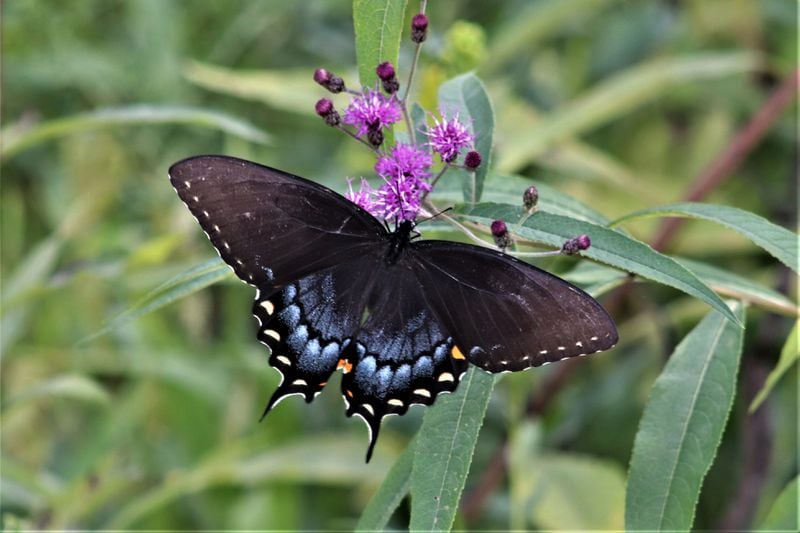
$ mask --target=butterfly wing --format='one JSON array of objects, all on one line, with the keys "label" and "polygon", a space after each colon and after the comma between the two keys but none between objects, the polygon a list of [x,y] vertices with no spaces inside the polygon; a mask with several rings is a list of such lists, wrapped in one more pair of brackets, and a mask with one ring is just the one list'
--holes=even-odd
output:
[{"label": "butterfly wing", "polygon": [[555,276],[501,252],[460,243],[441,241],[424,241],[411,244],[418,278],[435,315],[449,332],[468,361],[490,372],[515,371],[575,356],[591,354],[612,347],[618,340],[615,324],[603,307],[584,291]]},{"label": "butterfly wing", "polygon": [[351,202],[326,187],[287,173],[240,159],[223,156],[196,156],[177,163],[168,170],[172,185],[197,219],[222,258],[242,280],[268,292],[311,273],[333,266],[386,238],[386,231],[376,219]]},{"label": "butterfly wing", "polygon": [[454,391],[467,367],[467,361],[454,350],[452,340],[431,311],[408,260],[389,266],[379,253],[368,254],[304,277],[269,295],[260,295],[254,305],[254,312],[260,324],[259,339],[271,348],[270,364],[281,372],[283,379],[268,404],[265,413],[287,396],[302,395],[308,403],[321,391],[336,368],[343,370],[342,394],[347,406],[346,416],[360,415],[371,431],[367,459],[371,456],[379,431],[382,418],[390,414],[403,415],[412,404],[431,405],[439,393]]},{"label": "butterfly wing", "polygon": [[404,258],[389,266],[384,262],[377,266],[372,284],[367,290],[369,296],[361,318],[361,324],[342,354],[343,367],[342,391],[347,407],[347,416],[357,415],[364,419],[370,431],[370,443],[367,454],[367,461],[371,455],[383,416],[404,414],[412,404],[431,405],[440,393],[454,391],[467,367],[467,362],[461,354],[453,351],[452,338],[430,309],[425,295],[417,280],[410,258]]}]

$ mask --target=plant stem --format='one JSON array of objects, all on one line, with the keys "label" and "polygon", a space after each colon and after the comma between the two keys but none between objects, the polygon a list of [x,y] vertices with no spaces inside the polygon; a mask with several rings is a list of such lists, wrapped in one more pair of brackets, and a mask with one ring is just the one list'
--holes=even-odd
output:
[{"label": "plant stem", "polygon": [[450,163],[445,163],[445,165],[434,178],[430,182],[431,187],[431,191],[426,191],[421,198],[421,202],[425,202],[428,195],[433,189],[438,181],[443,175],[450,167]]},{"label": "plant stem", "polygon": [[[410,68],[408,80],[406,84],[401,102],[404,108],[408,97],[420,55],[422,43],[416,43],[414,58]],[[421,0],[419,13],[425,14],[427,0]]]},{"label": "plant stem", "polygon": [[338,129],[354,139],[368,147],[369,149],[377,154],[380,154],[379,150],[364,140],[345,128],[340,125],[336,127]]}]

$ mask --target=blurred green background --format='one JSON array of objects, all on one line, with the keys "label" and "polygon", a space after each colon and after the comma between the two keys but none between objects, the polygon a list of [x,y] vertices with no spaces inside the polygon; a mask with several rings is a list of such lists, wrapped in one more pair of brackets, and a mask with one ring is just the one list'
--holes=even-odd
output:
[{"label": "blurred green background", "polygon": [[[346,176],[371,175],[372,156],[313,115],[313,103],[326,94],[311,79],[314,68],[326,67],[356,84],[351,3],[343,0],[292,2],[265,0],[15,0],[2,3],[2,258],[2,411],[2,519],[5,528],[266,529],[349,529],[392,463],[419,426],[421,407],[386,423],[372,463],[363,464],[366,432],[362,424],[345,419],[339,393],[329,389],[310,406],[291,398],[259,425],[260,412],[278,380],[255,336],[249,309],[253,290],[230,278],[86,341],[158,285],[216,255],[165,178],[170,163],[198,153],[223,153],[252,159],[344,189]],[[492,94],[496,117],[494,165],[500,170],[532,177],[579,198],[612,219],[640,207],[679,200],[698,174],[711,163],[797,64],[797,3],[793,0],[573,0],[481,2],[429,2],[430,36],[423,51],[417,96],[426,107],[435,108],[436,85],[455,74],[475,68]],[[614,486],[620,493],[642,407],[667,354],[708,308],[663,287],[639,284],[613,309],[623,341],[609,354],[582,360],[544,412],[525,419],[524,407],[560,365],[506,377],[495,390],[463,501],[476,505],[457,519],[457,528],[505,528],[515,508],[504,480],[478,501],[474,491],[507,435],[543,453],[581,454],[581,463],[564,463],[564,485],[547,492],[564,506],[538,507],[529,525],[554,528],[575,494],[591,493],[599,471],[607,501],[576,498],[593,524],[621,527]],[[793,320],[754,308],[749,314],[739,396],[715,464],[705,482],[694,526],[699,529],[756,523],[797,469],[797,380],[784,379],[769,400],[756,443],[746,405],[776,359]],[[796,103],[784,112],[746,161],[707,200],[747,209],[794,230],[796,201]],[[794,291],[792,278],[772,260],[738,235],[703,222],[686,223],[670,246],[672,253],[707,261],[787,293]],[[742,503],[737,490],[750,473],[755,445],[766,464],[757,495]],[[659,223],[649,220],[627,229],[650,242]],[[404,39],[400,67],[402,80],[413,50]],[[405,527],[407,509],[402,506],[393,525]],[[560,462],[550,461],[551,475],[558,480]],[[744,519],[731,515],[746,506]]]}]

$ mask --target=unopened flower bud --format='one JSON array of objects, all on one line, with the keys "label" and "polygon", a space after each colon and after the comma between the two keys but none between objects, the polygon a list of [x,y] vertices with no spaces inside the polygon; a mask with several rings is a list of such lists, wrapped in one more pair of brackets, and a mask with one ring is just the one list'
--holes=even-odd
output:
[{"label": "unopened flower bud", "polygon": [[562,253],[568,255],[572,255],[576,254],[581,251],[588,249],[591,245],[591,241],[588,235],[583,234],[576,237],[565,242],[562,248]]},{"label": "unopened flower bud", "polygon": [[397,92],[399,88],[399,83],[396,77],[396,72],[391,62],[383,62],[376,69],[376,74],[380,79],[384,90],[389,94],[393,94]]},{"label": "unopened flower bud", "polygon": [[538,203],[539,195],[538,191],[536,187],[532,185],[525,190],[523,194],[523,202],[525,209],[529,212],[534,211],[537,207]]},{"label": "unopened flower bud", "polygon": [[379,64],[376,70],[376,74],[380,79],[385,81],[394,78],[396,74],[393,65],[389,61]]},{"label": "unopened flower bud", "polygon": [[468,152],[465,157],[464,163],[467,168],[472,170],[477,169],[480,165],[482,160],[481,156],[479,152],[473,150]]},{"label": "unopened flower bud", "polygon": [[422,13],[419,13],[413,17],[411,25],[411,38],[414,43],[422,43],[426,39],[428,23],[428,19],[426,15]]},{"label": "unopened flower bud", "polygon": [[315,70],[313,77],[315,82],[322,86],[332,93],[340,93],[345,89],[345,85],[343,79],[331,73],[325,69],[320,68]]},{"label": "unopened flower bud", "polygon": [[326,98],[322,98],[315,105],[315,110],[318,115],[325,119],[326,124],[330,126],[337,126],[341,121],[340,115],[333,106],[333,102]]},{"label": "unopened flower bud", "polygon": [[491,224],[490,229],[496,245],[503,250],[509,247],[511,243],[511,238],[508,232],[507,226],[503,220],[494,220]]},{"label": "unopened flower bud", "polygon": [[376,148],[380,146],[384,140],[384,136],[380,128],[375,128],[369,127],[367,134],[367,140],[371,146]]}]

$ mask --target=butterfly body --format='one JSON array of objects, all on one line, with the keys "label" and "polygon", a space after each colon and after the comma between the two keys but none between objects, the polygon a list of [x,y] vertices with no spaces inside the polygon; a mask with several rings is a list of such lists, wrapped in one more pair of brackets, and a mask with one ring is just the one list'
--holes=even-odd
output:
[{"label": "butterfly body", "polygon": [[348,416],[362,416],[370,430],[369,459],[384,416],[405,413],[412,404],[432,405],[438,394],[454,391],[469,362],[491,372],[519,370],[574,356],[605,350],[617,342],[617,333],[611,318],[593,298],[565,281],[498,251],[454,242],[417,240],[412,221],[401,221],[392,232],[366,212],[333,191],[308,180],[250,162],[222,156],[200,156],[176,163],[170,170],[171,181],[222,257],[242,280],[258,288],[252,311],[259,323],[258,339],[270,348],[270,363],[283,377],[264,414],[289,395],[302,395],[308,403],[323,390],[334,370],[343,371],[341,386]]}]

